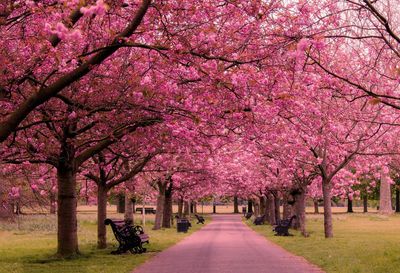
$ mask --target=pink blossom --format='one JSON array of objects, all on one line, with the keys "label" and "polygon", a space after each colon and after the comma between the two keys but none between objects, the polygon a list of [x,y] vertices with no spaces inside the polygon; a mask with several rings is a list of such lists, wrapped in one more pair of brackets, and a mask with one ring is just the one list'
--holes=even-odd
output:
[{"label": "pink blossom", "polygon": [[73,120],[77,118],[77,115],[75,111],[71,112],[68,116],[68,119],[71,120]]}]

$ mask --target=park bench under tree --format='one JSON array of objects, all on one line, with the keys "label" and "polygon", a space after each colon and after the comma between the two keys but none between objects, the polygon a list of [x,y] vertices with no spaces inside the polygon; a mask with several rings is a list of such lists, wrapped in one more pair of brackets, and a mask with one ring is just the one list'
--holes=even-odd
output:
[{"label": "park bench under tree", "polygon": [[[145,207],[145,214],[156,214],[156,210],[154,208],[150,207]],[[140,213],[141,215],[143,212],[143,208],[139,207],[141,208],[136,208],[135,211]]]},{"label": "park bench under tree", "polygon": [[288,231],[291,226],[292,222],[296,217],[296,215],[293,215],[291,218],[282,220],[275,226],[274,225],[273,231],[274,231],[276,236],[291,236]]},{"label": "park bench under tree", "polygon": [[256,217],[254,221],[255,226],[256,225],[260,225],[264,224],[266,219],[266,215],[262,215],[257,217]]},{"label": "park bench under tree", "polygon": [[204,224],[205,222],[205,221],[204,217],[201,216],[197,214],[195,214],[195,218],[196,217],[198,222],[197,223],[197,224],[201,224],[199,223]]},{"label": "park bench under tree", "polygon": [[246,220],[248,220],[253,216],[253,212],[247,212],[245,216]]},{"label": "park bench under tree", "polygon": [[110,225],[117,241],[118,241],[119,245],[118,249],[116,251],[112,251],[111,254],[121,254],[129,251],[132,253],[138,253],[138,254],[146,252],[146,248],[142,247],[144,243],[149,243],[149,235],[145,234],[141,226],[133,226],[129,223],[123,220],[118,220],[106,219],[104,223],[106,225]]}]

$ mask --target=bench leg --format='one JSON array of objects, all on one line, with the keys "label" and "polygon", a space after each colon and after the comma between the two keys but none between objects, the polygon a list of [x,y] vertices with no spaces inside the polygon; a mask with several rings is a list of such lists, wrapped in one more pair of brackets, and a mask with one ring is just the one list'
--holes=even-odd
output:
[{"label": "bench leg", "polygon": [[111,254],[116,255],[122,254],[126,252],[127,251],[124,246],[120,245],[117,250],[111,252]]}]

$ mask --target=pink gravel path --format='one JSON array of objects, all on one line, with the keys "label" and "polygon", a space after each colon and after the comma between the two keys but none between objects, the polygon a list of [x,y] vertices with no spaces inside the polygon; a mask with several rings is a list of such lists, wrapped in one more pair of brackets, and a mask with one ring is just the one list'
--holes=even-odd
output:
[{"label": "pink gravel path", "polygon": [[300,257],[294,255],[267,240],[250,229],[242,222],[240,216],[236,215],[215,215],[212,222],[199,231],[186,238],[176,245],[162,252],[135,270],[133,273],[293,273],[321,273],[323,271]]}]

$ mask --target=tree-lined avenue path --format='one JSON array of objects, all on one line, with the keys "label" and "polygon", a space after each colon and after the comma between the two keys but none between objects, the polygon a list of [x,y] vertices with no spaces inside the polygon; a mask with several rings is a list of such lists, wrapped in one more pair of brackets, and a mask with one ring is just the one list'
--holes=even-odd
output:
[{"label": "tree-lined avenue path", "polygon": [[267,240],[253,231],[242,222],[240,216],[236,215],[215,215],[212,222],[199,231],[186,238],[181,242],[159,254],[152,259],[135,270],[134,273],[232,273],[262,273],[307,273],[324,272],[302,258],[294,255]]}]

